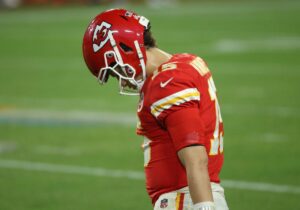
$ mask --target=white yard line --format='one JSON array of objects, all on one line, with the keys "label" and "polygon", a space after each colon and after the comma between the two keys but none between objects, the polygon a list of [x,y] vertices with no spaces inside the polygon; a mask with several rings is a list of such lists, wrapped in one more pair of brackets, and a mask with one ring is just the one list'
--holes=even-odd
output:
[{"label": "white yard line", "polygon": [[[0,124],[16,124],[29,125],[33,124],[52,125],[71,125],[76,124],[82,125],[86,124],[101,125],[99,124],[110,125],[116,125],[129,126],[134,127],[137,121],[137,117],[135,113],[127,113],[105,112],[77,111],[57,111],[44,109],[0,109]],[[232,114],[258,116],[270,116],[280,118],[300,118],[300,108],[270,106],[246,105],[239,105],[222,104],[222,113],[228,114]]]},{"label": "white yard line", "polygon": [[238,115],[255,116],[268,116],[280,118],[300,118],[300,108],[293,107],[275,106],[266,106],[251,104],[242,104],[238,105],[228,104],[223,104],[222,103],[221,108],[222,113]]},{"label": "white yard line", "polygon": [[99,123],[124,125],[131,126],[136,124],[136,118],[135,114],[120,113],[106,112],[100,112],[78,111],[57,111],[51,110],[27,109],[5,109],[0,111],[0,123],[2,122],[7,123],[36,124],[36,123],[43,124],[88,124],[90,123],[95,124]]},{"label": "white yard line", "polygon": [[273,192],[280,193],[285,193],[300,194],[300,187],[295,186],[283,185],[279,185],[267,183],[257,182],[235,181],[237,180],[225,180],[221,182],[224,187],[238,189],[248,190],[259,191]]},{"label": "white yard line", "polygon": [[75,174],[87,175],[96,176],[100,176],[118,178],[124,178],[141,180],[145,179],[143,173],[135,171],[116,170],[112,170],[103,168],[97,168],[77,166],[52,164],[37,162],[24,161],[14,160],[1,160],[0,158],[0,168],[20,169],[32,171],[38,171],[58,173]]},{"label": "white yard line", "polygon": [[260,38],[245,40],[235,40],[227,39],[221,40],[216,43],[215,44],[212,49],[213,51],[221,53],[239,53],[255,51],[259,50],[264,51],[285,50],[291,50],[300,49],[300,37],[269,37],[267,38]]},{"label": "white yard line", "polygon": [[[142,172],[129,170],[116,170],[101,168],[87,167],[67,165],[62,165],[46,163],[26,161],[12,160],[8,160],[0,159],[0,168],[11,169],[19,169],[31,171],[49,172],[54,173],[75,174],[82,175],[99,176],[117,178],[126,178],[134,180],[144,180],[144,175]],[[258,191],[279,193],[283,193],[300,194],[300,187],[296,186],[282,185],[278,185],[267,183],[257,182],[253,182],[230,180],[223,180],[222,185],[227,188]]]}]

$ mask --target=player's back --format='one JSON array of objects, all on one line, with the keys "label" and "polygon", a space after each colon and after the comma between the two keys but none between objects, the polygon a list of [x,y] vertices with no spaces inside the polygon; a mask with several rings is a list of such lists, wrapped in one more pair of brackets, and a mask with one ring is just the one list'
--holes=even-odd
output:
[{"label": "player's back", "polygon": [[166,119],[174,113],[182,109],[189,110],[196,110],[201,119],[199,126],[201,143],[206,147],[209,159],[208,165],[211,182],[219,182],[219,175],[223,162],[223,125],[218,102],[216,95],[216,89],[210,72],[207,66],[203,60],[196,56],[188,54],[179,54],[173,56],[169,61],[163,64],[154,72],[152,76],[148,77],[141,91],[141,98],[138,110],[138,115],[140,120],[140,124],[137,130],[139,134],[145,136],[144,148],[147,189],[154,202],[158,198],[160,194],[178,189],[187,186],[187,182],[185,170],[177,156],[177,152],[186,146],[190,146],[191,142],[174,142],[166,124]]}]

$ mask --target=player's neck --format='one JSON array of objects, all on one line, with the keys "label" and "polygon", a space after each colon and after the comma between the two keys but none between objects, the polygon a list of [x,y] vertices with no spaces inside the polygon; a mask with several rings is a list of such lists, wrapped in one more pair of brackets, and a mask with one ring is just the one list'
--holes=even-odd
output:
[{"label": "player's neck", "polygon": [[160,48],[152,48],[147,50],[146,51],[147,60],[146,67],[146,73],[147,75],[151,75],[161,64],[167,62],[172,56],[172,55],[159,49]]}]

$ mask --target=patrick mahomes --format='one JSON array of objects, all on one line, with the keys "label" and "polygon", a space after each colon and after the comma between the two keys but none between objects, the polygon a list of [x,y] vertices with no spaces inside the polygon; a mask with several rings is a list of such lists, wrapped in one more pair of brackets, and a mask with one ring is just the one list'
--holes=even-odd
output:
[{"label": "patrick mahomes", "polygon": [[133,12],[123,9],[112,9],[103,12],[94,18],[89,25],[84,35],[83,42],[83,53],[84,59],[90,71],[98,80],[101,84],[105,84],[109,77],[115,77],[118,81],[121,95],[136,95],[140,97],[137,112],[139,119],[137,134],[143,136],[144,164],[147,191],[151,199],[155,210],[161,209],[180,210],[228,210],[223,189],[220,184],[219,174],[223,164],[223,139],[224,133],[223,124],[215,86],[210,70],[204,60],[196,55],[188,54],[170,54],[158,48],[150,30],[150,23],[148,19]]}]

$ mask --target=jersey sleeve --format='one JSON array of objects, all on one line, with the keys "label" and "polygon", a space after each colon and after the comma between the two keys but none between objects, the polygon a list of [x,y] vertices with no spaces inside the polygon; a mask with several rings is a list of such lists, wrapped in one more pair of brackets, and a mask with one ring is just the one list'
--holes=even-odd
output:
[{"label": "jersey sleeve", "polygon": [[151,113],[164,128],[168,130],[176,150],[177,151],[187,146],[204,144],[202,120],[201,120],[199,111],[200,95],[200,91],[196,82],[200,82],[197,74],[193,74],[194,70],[190,71],[187,69],[183,69],[187,71],[179,70],[172,70],[165,72],[163,72],[155,79],[153,88],[152,93]]},{"label": "jersey sleeve", "polygon": [[197,145],[205,145],[204,124],[200,116],[198,108],[185,108],[172,113],[167,117],[165,121],[166,127],[170,135],[174,145],[175,149],[177,152],[183,148],[188,146]]}]

